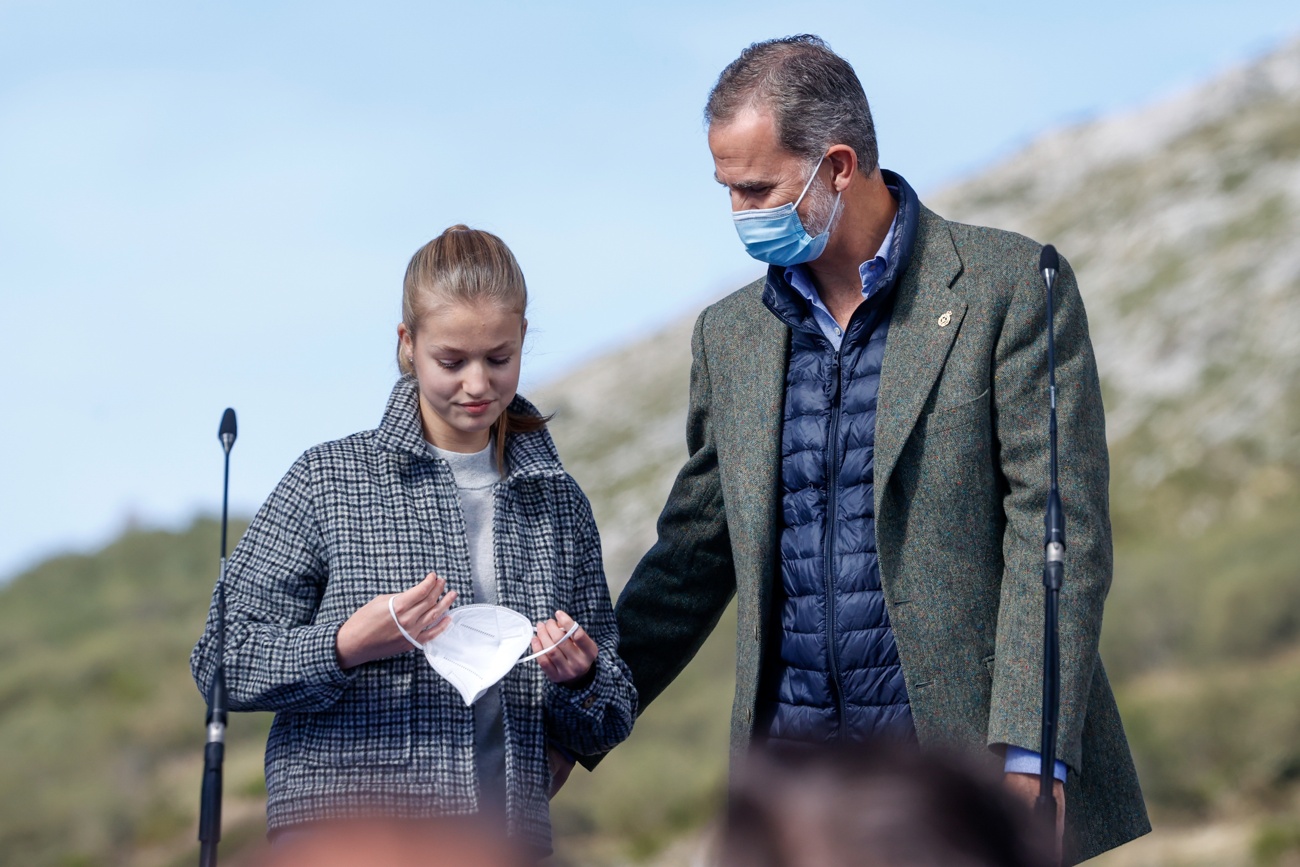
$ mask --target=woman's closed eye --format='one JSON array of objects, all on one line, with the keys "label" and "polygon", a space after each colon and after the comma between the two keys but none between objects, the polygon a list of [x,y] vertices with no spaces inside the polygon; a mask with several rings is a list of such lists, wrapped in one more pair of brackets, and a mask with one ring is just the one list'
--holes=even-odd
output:
[{"label": "woman's closed eye", "polygon": [[500,356],[496,357],[489,357],[488,362],[495,366],[503,366],[508,364],[512,361],[512,356]]}]

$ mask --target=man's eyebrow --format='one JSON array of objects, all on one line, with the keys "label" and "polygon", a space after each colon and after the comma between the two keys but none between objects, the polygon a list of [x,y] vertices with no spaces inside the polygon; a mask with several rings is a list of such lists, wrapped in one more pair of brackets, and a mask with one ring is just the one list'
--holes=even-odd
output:
[{"label": "man's eyebrow", "polygon": [[721,180],[714,172],[714,180],[719,184],[734,190],[745,192],[761,191],[769,189],[774,185],[771,182],[759,180],[751,180],[739,181],[729,184]]}]

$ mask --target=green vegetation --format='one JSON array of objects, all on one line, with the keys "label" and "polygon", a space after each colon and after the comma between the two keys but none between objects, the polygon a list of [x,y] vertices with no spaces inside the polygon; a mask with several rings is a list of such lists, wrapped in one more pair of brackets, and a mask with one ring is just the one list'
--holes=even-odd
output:
[{"label": "green vegetation", "polygon": [[[0,849],[13,864],[48,865],[142,863],[143,853],[174,848],[177,840],[194,839],[206,708],[189,675],[187,656],[201,630],[217,568],[218,528],[212,521],[199,521],[184,533],[130,532],[97,555],[58,557],[13,580],[0,594],[0,761]],[[269,719],[260,715],[239,717],[232,726],[226,780],[229,801],[236,812],[253,784],[261,784],[260,756]]]}]

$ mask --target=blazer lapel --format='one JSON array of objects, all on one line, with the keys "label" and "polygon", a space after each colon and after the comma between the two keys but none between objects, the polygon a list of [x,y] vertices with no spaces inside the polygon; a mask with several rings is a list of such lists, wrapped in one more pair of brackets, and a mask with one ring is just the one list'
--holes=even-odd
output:
[{"label": "blazer lapel", "polygon": [[[747,317],[737,317],[725,337],[709,348],[715,392],[724,395],[726,403],[717,417],[726,427],[718,433],[718,448],[728,468],[728,491],[742,492],[742,497],[727,502],[728,520],[738,532],[732,538],[750,549],[736,554],[755,556],[759,582],[760,610],[767,611],[776,557],[777,526],[780,504],[781,437],[790,331],[761,301],[762,281],[754,285]],[[741,569],[737,571],[738,581],[745,579]]]},{"label": "blazer lapel", "polygon": [[968,305],[950,288],[963,267],[946,224],[939,216],[922,207],[917,230],[917,240],[910,265],[899,283],[880,378],[875,439],[875,487],[877,494],[884,491],[905,444],[942,369]]}]

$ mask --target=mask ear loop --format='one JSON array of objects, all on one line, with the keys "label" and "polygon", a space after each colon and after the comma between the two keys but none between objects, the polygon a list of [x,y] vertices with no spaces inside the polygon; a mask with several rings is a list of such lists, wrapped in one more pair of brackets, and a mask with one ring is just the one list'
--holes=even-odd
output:
[{"label": "mask ear loop", "polygon": [[816,177],[816,175],[828,154],[824,154],[814,169],[798,198],[793,203],[795,210],[806,195]]},{"label": "mask ear loop", "polygon": [[393,620],[402,636],[417,649],[423,650],[424,646],[415,639],[401,624],[395,612],[394,603],[395,596],[390,596],[388,600],[388,608]]},{"label": "mask ear loop", "polygon": [[552,651],[567,640],[573,636],[579,627],[579,624],[575,622],[561,638],[549,647],[537,652],[519,659],[516,664],[532,660]]}]

